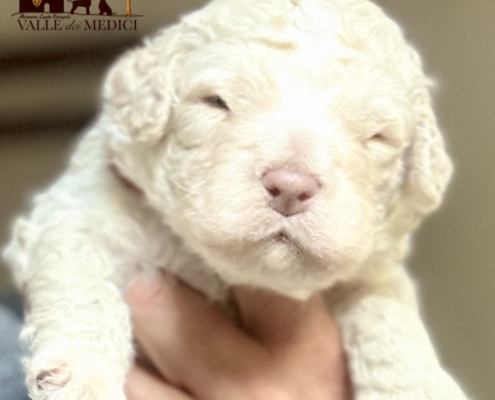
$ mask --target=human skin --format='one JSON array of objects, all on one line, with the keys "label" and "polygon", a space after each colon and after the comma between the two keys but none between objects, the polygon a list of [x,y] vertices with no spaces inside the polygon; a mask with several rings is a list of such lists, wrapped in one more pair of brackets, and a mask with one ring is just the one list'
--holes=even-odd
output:
[{"label": "human skin", "polygon": [[129,400],[248,400],[270,399],[275,400],[347,400],[351,398],[345,358],[337,324],[328,311],[321,295],[316,295],[304,302],[293,300],[270,292],[245,288],[237,288],[233,290],[238,310],[239,324],[235,324],[199,293],[167,275],[159,275],[157,279],[136,281],[127,292],[136,340],[153,367],[136,363],[128,373],[126,384],[126,393]]}]

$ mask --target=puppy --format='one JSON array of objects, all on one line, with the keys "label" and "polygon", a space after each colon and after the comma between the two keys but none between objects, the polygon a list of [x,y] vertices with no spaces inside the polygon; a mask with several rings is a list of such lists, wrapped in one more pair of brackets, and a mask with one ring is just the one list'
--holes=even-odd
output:
[{"label": "puppy", "polygon": [[466,400],[464,394],[440,365],[420,319],[414,287],[404,268],[410,237],[422,218],[437,208],[452,171],[435,118],[418,54],[405,42],[398,27],[367,0],[216,0],[150,39],[118,60],[104,82],[102,112],[80,141],[66,172],[50,189],[35,198],[32,213],[16,222],[12,242],[6,252],[17,284],[25,294],[28,311],[22,337],[31,350],[26,377],[32,399],[122,400],[124,376],[133,358],[130,318],[122,293],[136,274],[149,274],[162,267],[220,302],[233,284],[259,287],[301,300],[326,289],[333,311],[339,320],[356,400]]}]

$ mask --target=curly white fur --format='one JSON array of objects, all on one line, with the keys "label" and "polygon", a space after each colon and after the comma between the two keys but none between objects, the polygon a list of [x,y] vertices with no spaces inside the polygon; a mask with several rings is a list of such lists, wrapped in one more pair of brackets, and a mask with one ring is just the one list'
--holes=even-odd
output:
[{"label": "curly white fur", "polygon": [[[18,220],[6,255],[29,308],[23,335],[33,353],[28,363],[28,386],[34,400],[123,400],[122,381],[133,355],[129,314],[121,294],[132,277],[164,267],[218,301],[232,284],[267,288],[300,299],[325,289],[341,325],[356,400],[466,400],[455,382],[442,370],[418,315],[414,287],[403,267],[410,235],[422,218],[438,206],[452,170],[433,114],[427,84],[416,52],[404,42],[400,30],[377,7],[364,0],[215,0],[201,11],[191,14],[120,58],[105,80],[103,113],[83,137],[65,174],[46,192],[36,197],[32,215]],[[268,193],[259,180],[273,167],[309,174],[319,183],[319,191],[305,212],[286,217],[268,207]],[[212,96],[220,96],[229,108],[211,104]]]}]

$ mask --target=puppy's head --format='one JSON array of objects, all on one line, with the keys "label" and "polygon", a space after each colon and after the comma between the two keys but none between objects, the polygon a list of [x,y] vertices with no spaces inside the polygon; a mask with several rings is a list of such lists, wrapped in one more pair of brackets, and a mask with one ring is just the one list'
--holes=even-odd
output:
[{"label": "puppy's head", "polygon": [[141,47],[124,56],[110,72],[105,89],[106,111],[116,127],[111,143],[115,163],[121,172],[145,193],[147,200],[163,217],[165,223],[230,283],[262,286],[301,297],[352,275],[357,269],[378,254],[396,254],[393,250],[416,226],[420,218],[438,206],[451,170],[433,114],[418,56],[404,41],[398,28],[370,3],[356,0],[329,2],[321,0],[272,0],[256,4],[250,1],[217,0],[205,9],[184,19],[182,23],[160,33]]}]

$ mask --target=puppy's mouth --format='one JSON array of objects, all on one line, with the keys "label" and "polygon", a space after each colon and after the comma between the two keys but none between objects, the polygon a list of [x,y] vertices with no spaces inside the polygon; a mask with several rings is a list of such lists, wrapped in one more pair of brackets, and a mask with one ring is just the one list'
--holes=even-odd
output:
[{"label": "puppy's mouth", "polygon": [[274,235],[274,239],[276,242],[287,243],[291,243],[292,241],[292,240],[289,236],[286,231],[282,230],[283,231],[280,231]]},{"label": "puppy's mouth", "polygon": [[272,239],[275,244],[285,245],[296,251],[300,252],[302,251],[302,247],[300,243],[294,238],[285,230],[282,230],[273,235]]},{"label": "puppy's mouth", "polygon": [[283,229],[263,238],[258,238],[254,240],[250,240],[238,242],[231,242],[228,244],[224,244],[220,245],[216,243],[208,243],[208,248],[223,248],[221,249],[229,248],[233,249],[239,246],[247,245],[250,246],[256,246],[260,245],[269,246],[285,246],[288,250],[295,251],[299,253],[304,252],[304,245],[291,235],[284,229]]},{"label": "puppy's mouth", "polygon": [[227,242],[207,243],[207,247],[214,252],[213,255],[219,256],[223,259],[232,260],[238,264],[240,260],[247,259],[250,265],[263,265],[276,271],[291,271],[295,273],[302,270],[315,272],[327,270],[334,260],[330,255],[329,251],[323,252],[318,247],[312,246],[310,237],[299,237],[298,232],[292,233],[290,228],[281,227],[265,235],[252,238],[240,237],[234,239]]}]

